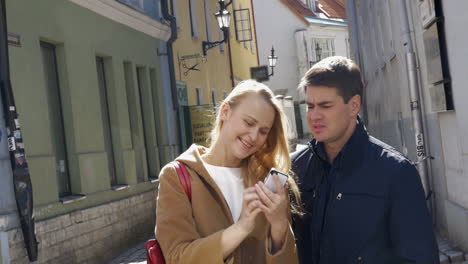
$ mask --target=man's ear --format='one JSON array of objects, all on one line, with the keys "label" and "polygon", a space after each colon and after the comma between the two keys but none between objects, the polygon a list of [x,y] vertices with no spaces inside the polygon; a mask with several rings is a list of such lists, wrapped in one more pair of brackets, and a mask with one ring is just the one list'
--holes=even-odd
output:
[{"label": "man's ear", "polygon": [[230,111],[230,107],[229,103],[223,103],[221,106],[221,110],[220,117],[222,121],[226,121],[228,119]]},{"label": "man's ear", "polygon": [[355,96],[351,97],[348,103],[349,103],[351,112],[350,113],[351,115],[356,116],[357,116],[360,110],[361,106],[361,96],[359,95],[353,95]]}]

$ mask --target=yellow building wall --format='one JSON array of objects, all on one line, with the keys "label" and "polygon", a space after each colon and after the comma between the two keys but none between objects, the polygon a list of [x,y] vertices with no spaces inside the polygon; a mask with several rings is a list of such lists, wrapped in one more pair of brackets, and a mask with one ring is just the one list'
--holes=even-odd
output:
[{"label": "yellow building wall", "polygon": [[[178,1],[176,15],[178,30],[178,37],[173,46],[176,81],[177,80],[187,84],[188,100],[189,105],[197,105],[196,92],[196,88],[201,88],[202,92],[202,104],[213,104],[212,100],[211,91],[214,90],[216,95],[216,102],[222,100],[225,94],[229,93],[232,89],[232,84],[230,76],[229,52],[226,44],[224,52],[221,52],[219,46],[208,50],[206,58],[195,58],[182,60],[184,56],[196,55],[203,56],[202,41],[208,40],[205,16],[205,0],[193,0],[193,6],[195,13],[198,36],[197,38],[192,37],[189,3],[190,0]],[[211,41],[216,41],[223,37],[218,32],[218,28],[214,14],[219,8],[217,1],[207,0],[209,7],[210,21],[209,30],[211,30],[212,37]],[[194,70],[188,71],[188,68],[192,67],[198,63],[196,67],[199,71]]]},{"label": "yellow building wall", "polygon": [[[231,6],[229,6],[229,10],[232,15],[231,20],[230,35],[230,39],[232,58],[233,74],[235,78],[236,83],[242,80],[250,79],[250,68],[258,66],[257,48],[256,41],[255,28],[251,0],[235,0]],[[252,34],[252,41],[241,42],[236,39],[236,22],[234,14],[234,10],[238,10],[240,9],[249,9],[250,23],[251,30]],[[246,20],[246,17],[242,18]]]}]

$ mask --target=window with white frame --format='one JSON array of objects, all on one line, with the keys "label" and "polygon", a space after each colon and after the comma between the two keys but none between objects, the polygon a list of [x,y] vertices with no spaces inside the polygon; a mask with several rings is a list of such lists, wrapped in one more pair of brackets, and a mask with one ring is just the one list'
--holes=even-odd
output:
[{"label": "window with white frame", "polygon": [[[335,39],[333,38],[313,38],[312,41],[312,48],[311,46],[314,61],[318,61],[325,58],[332,56],[335,56]],[[318,46],[321,50],[320,59],[317,55],[317,48]]]}]

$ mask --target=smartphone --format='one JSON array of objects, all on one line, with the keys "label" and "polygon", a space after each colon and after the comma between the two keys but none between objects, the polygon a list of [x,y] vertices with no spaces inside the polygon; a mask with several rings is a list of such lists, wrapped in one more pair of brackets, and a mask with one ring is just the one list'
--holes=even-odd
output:
[{"label": "smartphone", "polygon": [[274,168],[271,168],[271,169],[266,177],[264,181],[264,183],[268,189],[274,193],[278,192],[277,191],[277,188],[274,180],[272,176],[272,174],[277,174],[280,182],[281,186],[284,186],[286,183],[288,178],[288,174],[285,174],[287,173],[281,171]]}]

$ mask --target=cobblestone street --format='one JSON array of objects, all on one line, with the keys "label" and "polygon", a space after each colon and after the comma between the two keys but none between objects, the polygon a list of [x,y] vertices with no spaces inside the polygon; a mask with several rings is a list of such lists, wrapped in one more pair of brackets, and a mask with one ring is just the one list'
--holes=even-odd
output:
[{"label": "cobblestone street", "polygon": [[147,240],[145,240],[140,242],[135,246],[129,249],[125,252],[111,261],[110,264],[142,264],[146,263],[146,259],[145,244]]},{"label": "cobblestone street", "polygon": [[[468,255],[456,247],[453,246],[449,241],[444,238],[438,237],[439,255],[441,264],[468,264]],[[145,244],[147,240],[144,240],[139,243],[111,261],[110,264],[142,264],[146,263],[146,259]]]}]

